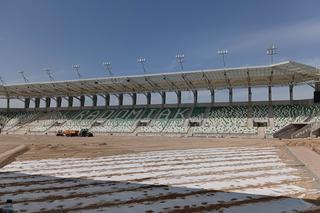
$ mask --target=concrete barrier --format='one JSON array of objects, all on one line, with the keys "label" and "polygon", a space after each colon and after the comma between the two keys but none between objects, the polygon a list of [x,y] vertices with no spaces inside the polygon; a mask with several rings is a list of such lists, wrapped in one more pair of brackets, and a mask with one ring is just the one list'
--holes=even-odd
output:
[{"label": "concrete barrier", "polygon": [[0,155],[0,168],[1,168],[10,163],[14,161],[16,158],[17,157],[22,154],[29,150],[29,148],[25,145],[21,145],[19,146],[14,148],[8,151],[1,154]]}]

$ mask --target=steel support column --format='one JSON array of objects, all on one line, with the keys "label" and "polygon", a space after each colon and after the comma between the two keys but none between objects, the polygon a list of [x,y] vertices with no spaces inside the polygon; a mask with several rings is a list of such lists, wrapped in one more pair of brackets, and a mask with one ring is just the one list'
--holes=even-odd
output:
[{"label": "steel support column", "polygon": [[320,83],[316,82],[314,86],[315,86],[314,89],[315,87],[315,91],[319,92],[320,90]]},{"label": "steel support column", "polygon": [[215,102],[215,90],[213,89],[210,90],[211,98],[211,104],[214,104]]},{"label": "steel support column", "polygon": [[123,105],[123,94],[122,93],[118,95],[118,105],[121,106]]},{"label": "steel support column", "polygon": [[181,91],[176,91],[177,99],[177,104],[178,106],[181,105],[182,101],[181,103]]},{"label": "steel support column", "polygon": [[162,101],[162,105],[163,107],[166,103],[166,92],[162,92],[161,95]]},{"label": "steel support column", "polygon": [[270,84],[268,87],[268,126],[271,127],[273,126],[273,114],[272,99],[272,87]]},{"label": "steel support column", "polygon": [[73,107],[73,96],[69,96],[68,99],[68,105],[69,109],[71,107]]},{"label": "steel support column", "polygon": [[272,102],[272,87],[270,84],[268,87],[268,101],[270,105]]},{"label": "steel support column", "polygon": [[62,97],[56,97],[56,106],[57,108],[61,108],[62,104]]},{"label": "steel support column", "polygon": [[46,102],[45,100],[46,104],[46,108],[50,108],[51,104],[51,98],[50,97],[46,97]]},{"label": "steel support column", "polygon": [[151,93],[150,92],[146,94],[147,104],[148,106],[151,105]]},{"label": "steel support column", "polygon": [[252,88],[250,87],[248,87],[248,101],[251,106],[252,100]]},{"label": "steel support column", "polygon": [[110,105],[110,94],[105,94],[105,107],[109,107]]},{"label": "steel support column", "polygon": [[198,101],[198,94],[197,90],[193,90],[194,104],[195,105],[197,105]]},{"label": "steel support column", "polygon": [[80,106],[82,109],[85,105],[85,96],[83,95],[81,96],[80,97]]},{"label": "steel support column", "polygon": [[30,107],[30,98],[25,98],[24,104],[24,108],[27,109]]},{"label": "steel support column", "polygon": [[9,111],[10,107],[10,99],[11,98],[7,97],[7,104],[6,109],[7,107],[7,113]]},{"label": "steel support column", "polygon": [[248,117],[247,122],[247,127],[252,128],[253,126],[253,122],[252,117],[253,113],[252,104],[252,90],[251,86],[248,86],[248,106],[247,119]]},{"label": "steel support column", "polygon": [[231,88],[229,88],[229,103],[231,104],[233,101],[233,89]]},{"label": "steel support column", "polygon": [[132,97],[132,105],[135,106],[137,105],[137,94],[135,93],[133,93],[131,97]]},{"label": "steel support column", "polygon": [[316,82],[314,85],[314,90],[315,88],[314,92],[314,96],[313,97],[314,103],[319,103],[320,101],[320,83]]},{"label": "steel support column", "polygon": [[38,109],[40,108],[40,98],[35,98],[35,108]]},{"label": "steel support column", "polygon": [[289,96],[290,102],[292,105],[293,101],[293,86],[291,83],[289,86]]},{"label": "steel support column", "polygon": [[92,98],[92,105],[93,107],[97,107],[97,95],[93,95]]}]

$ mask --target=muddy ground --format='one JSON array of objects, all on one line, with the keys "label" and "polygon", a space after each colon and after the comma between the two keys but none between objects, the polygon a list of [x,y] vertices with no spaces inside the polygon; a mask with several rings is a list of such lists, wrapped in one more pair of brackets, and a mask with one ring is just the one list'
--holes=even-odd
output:
[{"label": "muddy ground", "polygon": [[243,146],[262,146],[271,145],[282,146],[286,142],[275,139],[269,139],[265,140],[261,139],[219,138],[201,138],[193,137],[185,138],[156,136],[158,137],[116,136],[97,136],[92,138],[70,137],[45,136],[23,135],[0,135],[0,153],[8,150],[22,144],[29,145],[30,150],[18,158],[22,160],[41,159],[71,157],[91,157],[115,155],[119,154],[136,153],[144,151],[166,150],[175,149],[205,148],[214,147]]},{"label": "muddy ground", "polygon": [[281,146],[285,145],[292,146],[305,146],[320,154],[320,139],[299,139],[289,140],[267,139],[255,139],[233,138],[217,138],[179,137],[149,136],[145,137],[129,136],[98,136],[90,138],[72,137],[61,137],[45,135],[38,136],[34,135],[0,135],[0,153],[7,151],[19,145],[28,145],[30,150],[19,158],[23,160],[55,158],[72,157],[90,157],[105,156],[132,153],[136,153],[144,151],[199,148],[221,147],[236,146],[264,146],[272,145]]}]

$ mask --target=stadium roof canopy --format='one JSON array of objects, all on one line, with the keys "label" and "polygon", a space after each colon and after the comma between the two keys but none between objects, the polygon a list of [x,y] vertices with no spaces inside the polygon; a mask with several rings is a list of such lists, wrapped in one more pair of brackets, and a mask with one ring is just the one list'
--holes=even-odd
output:
[{"label": "stadium roof canopy", "polygon": [[0,96],[5,97],[15,97],[19,98],[26,97],[41,97],[90,95],[128,93],[143,93],[148,92],[200,90],[207,89],[244,88],[250,86],[255,87],[259,87],[271,85],[276,86],[282,86],[292,84],[312,83],[318,81],[320,72],[314,67],[291,61],[288,61],[270,65],[219,69],[212,69],[153,74],[123,76],[61,81],[15,84],[8,84],[0,87]]}]

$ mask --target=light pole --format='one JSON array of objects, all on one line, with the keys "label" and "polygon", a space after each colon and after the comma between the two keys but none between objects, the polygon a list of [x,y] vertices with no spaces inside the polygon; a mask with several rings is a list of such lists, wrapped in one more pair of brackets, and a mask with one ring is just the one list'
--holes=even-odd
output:
[{"label": "light pole", "polygon": [[24,74],[24,71],[20,71],[19,73],[22,77],[25,83],[28,83],[29,81]]},{"label": "light pole", "polygon": [[79,80],[80,79],[82,78],[80,72],[79,73],[80,65],[76,64],[75,64],[73,65],[72,66],[72,67],[75,71],[78,76]]},{"label": "light pole", "polygon": [[273,59],[274,57],[273,56],[279,53],[277,52],[278,48],[274,43],[270,48],[269,48],[267,50],[267,55],[270,55],[271,64],[273,64]]},{"label": "light pole", "polygon": [[146,59],[144,58],[138,58],[137,61],[137,63],[141,64],[144,74],[146,74],[146,70],[145,65]]},{"label": "light pole", "polygon": [[106,70],[107,72],[108,70],[109,76],[113,76],[112,71],[112,69],[111,62],[103,62],[103,65]]},{"label": "light pole", "polygon": [[3,86],[5,83],[1,76],[0,77],[0,81]]},{"label": "light pole", "polygon": [[[274,55],[278,54],[277,49],[278,51],[278,47],[274,44],[269,48],[267,50],[267,55],[271,56],[270,57],[270,61],[272,65],[273,63],[273,61]],[[268,101],[270,106],[272,103],[272,77],[271,77],[272,76],[274,71],[273,72],[273,68],[271,65],[271,76],[270,75],[268,90]],[[289,86],[289,93],[291,93],[291,89],[290,91],[291,86]]]},{"label": "light pole", "polygon": [[54,79],[52,75],[51,70],[48,68],[46,68],[42,70],[48,75],[48,76],[50,80],[50,81],[54,81]]},{"label": "light pole", "polygon": [[183,68],[184,58],[185,57],[184,54],[177,54],[176,56],[176,60],[179,65],[180,63],[180,67],[182,71],[184,67]]},{"label": "light pole", "polygon": [[229,53],[228,50],[218,50],[218,56],[219,54],[222,58],[222,60],[224,68],[226,67],[225,56]]}]

